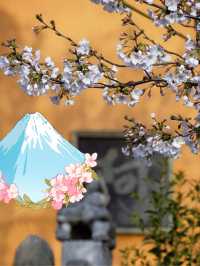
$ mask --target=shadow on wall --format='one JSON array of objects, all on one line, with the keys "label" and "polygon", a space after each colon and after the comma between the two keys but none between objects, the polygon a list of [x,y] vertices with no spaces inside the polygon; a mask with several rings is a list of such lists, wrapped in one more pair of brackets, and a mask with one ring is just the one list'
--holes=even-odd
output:
[{"label": "shadow on wall", "polygon": [[[13,109],[16,108],[17,101],[16,97],[17,95],[10,97],[11,93],[15,94],[15,90],[13,89],[15,81],[13,79],[6,77],[0,72],[0,140],[3,136],[3,132],[4,122],[9,117],[5,117],[6,112],[9,115],[12,111],[15,115],[16,109],[14,113]],[[1,204],[0,207],[0,230],[1,228],[0,235],[1,235],[0,242],[0,266],[4,261],[4,256],[9,248],[8,244],[9,234],[9,230],[12,226],[13,207],[9,207],[9,211],[7,205]],[[16,38],[20,41],[19,29],[16,22],[11,15],[4,11],[0,9],[0,44],[5,41],[9,39]],[[0,45],[0,55],[7,51]],[[7,215],[8,211],[10,213]]]},{"label": "shadow on wall", "polygon": [[17,29],[18,29],[15,19],[14,21],[11,15],[10,15],[6,12],[2,10],[0,10],[0,26],[1,24],[0,30],[1,42],[6,39],[17,38],[19,39],[19,35]]},{"label": "shadow on wall", "polygon": [[[30,108],[34,108],[38,100],[38,97],[31,97],[24,93],[19,86],[16,81],[16,77],[9,77],[5,76],[1,71],[0,74],[0,140],[8,133],[13,126],[13,121],[18,121],[20,117],[24,116],[24,110],[29,110]],[[30,35],[30,37],[32,33],[30,27],[30,33],[28,30],[28,33],[23,30],[17,21],[13,19],[13,16],[3,10],[0,10],[0,44],[8,40],[12,39],[16,39],[18,44],[22,46],[22,47],[26,45],[24,39]],[[42,35],[32,39],[32,42],[26,44],[34,47],[40,47],[40,46],[44,39]],[[1,45],[0,46],[0,55],[7,53],[9,50]]]},{"label": "shadow on wall", "polygon": [[[16,115],[17,111],[17,107],[19,103],[20,100],[17,92],[15,88],[17,86],[15,81],[14,78],[4,76],[4,75],[1,71],[0,74],[0,139],[2,138],[6,131],[5,124],[5,120],[8,125],[11,120],[12,115]],[[1,44],[7,40],[15,38],[20,42],[20,40],[21,40],[19,27],[17,23],[10,14],[4,11],[5,10],[0,10],[0,44]],[[7,52],[8,50],[1,45],[0,46],[0,55],[1,55]]]},{"label": "shadow on wall", "polygon": [[[52,219],[50,225],[51,229],[54,225],[55,220],[54,216],[54,212],[45,212],[45,210],[35,213],[31,216],[31,211],[22,209],[13,203],[7,204],[0,202],[0,266],[3,265],[7,266],[10,265],[14,251],[21,239],[26,235],[27,231],[35,230],[40,235],[48,235],[49,231],[49,227],[41,225],[40,220],[47,216],[47,219]],[[36,106],[38,99],[28,96],[21,90],[16,81],[16,78],[5,76],[0,70],[0,141],[11,129],[18,120],[23,116],[25,111],[32,111]],[[29,32],[24,31],[17,20],[18,19],[13,19],[12,15],[0,9],[0,44],[10,39],[16,38],[18,43],[24,46],[26,38],[30,40],[31,33],[31,27]],[[26,44],[35,47],[39,47],[44,39],[42,36],[38,38],[31,38],[31,42]],[[3,55],[8,50],[0,45],[0,55]],[[55,239],[51,235],[48,237],[54,240]]]}]

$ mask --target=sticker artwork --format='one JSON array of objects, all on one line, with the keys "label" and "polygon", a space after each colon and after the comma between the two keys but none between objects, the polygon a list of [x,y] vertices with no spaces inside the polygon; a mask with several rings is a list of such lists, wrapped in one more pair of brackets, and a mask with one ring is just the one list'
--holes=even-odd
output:
[{"label": "sticker artwork", "polygon": [[15,200],[23,206],[36,208],[41,207],[46,207],[51,206],[56,209],[60,209],[65,205],[79,201],[83,198],[87,190],[85,184],[91,182],[97,177],[93,169],[96,165],[97,153],[89,154],[83,154],[61,136],[45,118],[39,113],[26,114],[7,135],[4,139],[0,141],[0,201],[8,204],[11,200]]}]

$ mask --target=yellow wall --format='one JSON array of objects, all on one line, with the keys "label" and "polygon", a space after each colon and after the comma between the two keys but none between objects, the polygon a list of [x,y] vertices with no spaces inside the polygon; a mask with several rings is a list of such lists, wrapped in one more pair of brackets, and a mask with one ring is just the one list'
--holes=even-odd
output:
[{"label": "yellow wall", "polygon": [[[44,57],[50,55],[59,64],[67,52],[67,47],[66,43],[49,33],[43,34],[37,37],[32,33],[31,28],[35,23],[34,14],[41,13],[49,19],[55,19],[60,28],[77,41],[84,36],[89,39],[94,47],[112,59],[117,60],[115,53],[116,42],[121,28],[119,15],[111,15],[103,11],[100,7],[93,4],[88,0],[36,0],[32,1],[22,0],[0,0],[0,42],[10,38],[16,37],[20,44],[40,48]],[[76,105],[72,107],[56,106],[52,105],[47,97],[29,97],[22,92],[16,84],[15,80],[4,76],[0,73],[0,139],[4,137],[5,135],[24,114],[30,112],[41,112],[56,128],[65,138],[70,138],[73,130],[121,130],[124,123],[123,116],[127,114],[143,121],[149,121],[149,112],[157,112],[161,118],[175,110],[183,113],[187,113],[191,110],[184,110],[180,104],[175,103],[173,94],[167,93],[167,97],[162,97],[155,91],[151,99],[144,99],[141,104],[131,109],[124,106],[117,106],[113,107],[107,106],[101,97],[101,91],[91,89],[83,93],[77,100]],[[8,206],[0,204],[0,266],[9,266],[11,264],[16,246],[30,233],[36,233],[48,240],[56,255],[57,265],[60,265],[60,243],[55,240],[55,212],[47,210],[37,211],[23,209],[12,204]],[[186,150],[183,155],[174,165],[174,170],[181,169],[186,171],[188,177],[198,176],[199,172],[198,162],[199,156],[193,156]],[[139,242],[139,237],[127,236],[118,236],[117,243],[117,249],[114,253],[114,266],[119,265],[120,259],[118,249],[130,244]],[[154,38],[158,38],[158,32],[148,26],[148,21],[140,18],[136,15],[136,19],[147,31]],[[121,76],[124,80],[135,79],[139,75],[134,71],[129,71],[129,73],[122,73]],[[169,43],[168,49],[174,49],[181,50],[182,43],[175,39]]]}]

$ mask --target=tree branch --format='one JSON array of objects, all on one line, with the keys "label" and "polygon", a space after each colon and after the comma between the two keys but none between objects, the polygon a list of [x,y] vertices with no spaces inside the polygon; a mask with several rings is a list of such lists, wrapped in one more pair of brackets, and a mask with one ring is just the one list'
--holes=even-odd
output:
[{"label": "tree branch", "polygon": [[[151,18],[145,13],[136,8],[132,5],[130,4],[125,0],[123,0],[123,3],[129,8],[133,11],[146,18],[151,21],[153,21],[153,19]],[[187,37],[185,35],[178,31],[174,29],[172,25],[170,25],[171,28],[176,35],[181,38],[185,40],[187,40]],[[156,7],[156,8],[164,10],[165,9],[160,6],[155,4],[149,4],[145,2],[142,2],[145,4]]]},{"label": "tree branch", "polygon": [[[78,44],[72,39],[61,32],[57,29],[54,22],[52,20],[50,24],[50,25],[44,21],[42,17],[37,15],[36,18],[39,22],[43,24],[43,30],[47,29],[52,31],[58,36],[65,39],[66,40],[71,43],[72,46],[78,46]],[[123,68],[128,66],[121,64],[120,64],[113,62],[110,60],[99,54],[98,53],[96,50],[92,49],[92,55],[98,59],[98,60],[102,60],[107,63],[111,65],[118,66],[116,67],[121,67]]]}]

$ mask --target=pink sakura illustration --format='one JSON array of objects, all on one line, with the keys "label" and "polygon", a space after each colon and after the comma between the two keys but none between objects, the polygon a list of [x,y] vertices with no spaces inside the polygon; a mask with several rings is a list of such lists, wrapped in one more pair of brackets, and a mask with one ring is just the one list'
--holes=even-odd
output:
[{"label": "pink sakura illustration", "polygon": [[[31,208],[40,207],[44,208],[51,205],[56,209],[60,209],[64,205],[79,201],[83,198],[86,192],[85,183],[91,183],[96,175],[92,168],[96,166],[97,153],[89,154],[85,154],[80,151],[69,142],[63,138],[41,113],[37,113],[26,114],[0,142],[0,173],[0,200],[1,202],[8,203],[13,199],[22,206]],[[13,142],[16,136],[23,136],[18,138]],[[10,160],[10,158],[15,158],[15,161]],[[25,158],[32,158],[26,161]]]},{"label": "pink sakura illustration", "polygon": [[91,155],[87,153],[85,155],[86,160],[85,161],[86,165],[90,166],[91,167],[95,167],[97,164],[96,160],[97,158],[97,153],[94,153]]},{"label": "pink sakura illustration", "polygon": [[11,184],[11,185],[6,184],[2,173],[0,171],[0,202],[9,203],[12,199],[16,199],[18,196],[18,190],[15,184]]},{"label": "pink sakura illustration", "polygon": [[[86,183],[90,183],[93,181],[93,177],[92,168],[98,164],[96,162],[97,156],[96,152],[91,155],[87,153],[85,156],[85,162],[82,164],[71,164],[65,167],[65,174],[59,174],[53,178],[48,181],[49,188],[47,191],[47,201],[50,201],[53,208],[58,210],[62,208],[64,204],[72,203],[80,201],[84,196],[87,191],[84,185]],[[2,173],[0,173],[0,201],[5,203],[9,203],[12,199],[16,199],[19,195],[18,189],[15,184],[8,185],[5,181]]]},{"label": "pink sakura illustration", "polygon": [[85,164],[72,164],[66,167],[65,168],[66,174],[60,174],[50,180],[50,188],[48,189],[47,196],[48,200],[51,201],[52,207],[56,209],[61,209],[64,204],[72,203],[80,201],[84,196],[87,190],[84,186],[84,183],[91,183],[93,180],[91,168],[97,165],[96,161],[97,157],[96,153],[91,155],[85,154]]}]

